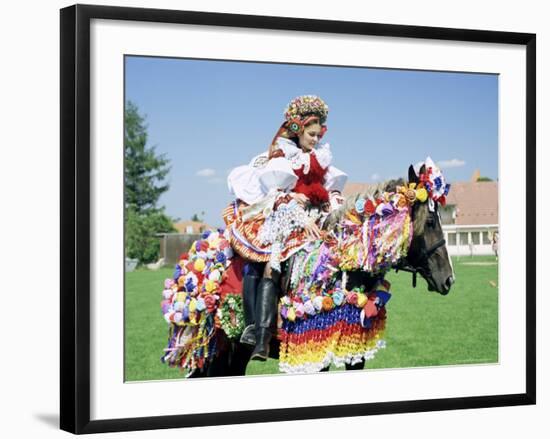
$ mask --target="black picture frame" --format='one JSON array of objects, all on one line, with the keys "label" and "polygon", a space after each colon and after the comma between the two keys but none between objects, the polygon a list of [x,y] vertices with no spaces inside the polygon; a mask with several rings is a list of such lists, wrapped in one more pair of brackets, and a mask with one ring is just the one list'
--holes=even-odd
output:
[{"label": "black picture frame", "polygon": [[[61,317],[60,428],[76,434],[276,421],[298,420],[331,417],[342,417],[535,404],[536,398],[536,217],[535,213],[536,199],[536,124],[536,34],[322,20],[215,13],[102,6],[75,5],[60,10],[60,59],[61,108],[60,115],[61,213],[60,232],[61,270],[60,313]],[[312,407],[142,417],[138,418],[91,420],[90,413],[90,240],[90,22],[95,19],[169,23],[328,33],[521,45],[526,47],[526,168],[526,262],[526,358],[525,393],[485,396]]]}]

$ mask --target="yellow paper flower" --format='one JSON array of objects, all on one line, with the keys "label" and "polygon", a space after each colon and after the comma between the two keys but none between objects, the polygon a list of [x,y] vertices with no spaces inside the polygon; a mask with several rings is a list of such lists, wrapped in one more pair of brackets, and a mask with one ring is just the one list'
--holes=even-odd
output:
[{"label": "yellow paper flower", "polygon": [[416,197],[420,202],[424,202],[426,201],[428,197],[428,193],[425,188],[421,188],[416,191]]},{"label": "yellow paper flower", "polygon": [[368,299],[366,295],[363,293],[358,293],[357,298],[357,306],[361,308],[365,305]]},{"label": "yellow paper flower", "polygon": [[416,183],[412,182],[413,183],[409,183],[409,188],[414,190],[415,188],[416,190]]},{"label": "yellow paper flower", "polygon": [[189,312],[194,312],[196,309],[197,302],[195,298],[192,298],[189,304]]},{"label": "yellow paper flower", "polygon": [[220,243],[220,239],[218,238],[214,238],[209,243],[210,248],[214,249],[219,247]]},{"label": "yellow paper flower", "polygon": [[292,322],[294,322],[296,318],[296,316],[295,311],[293,307],[290,307],[288,310],[287,315],[287,319]]},{"label": "yellow paper flower", "polygon": [[203,271],[205,267],[205,263],[203,259],[202,258],[198,258],[195,262],[194,265],[194,269],[199,272],[201,272]]},{"label": "yellow paper flower", "polygon": [[414,189],[410,188],[406,191],[405,196],[409,202],[409,203],[413,203],[415,200],[417,196],[416,192]]},{"label": "yellow paper flower", "polygon": [[211,280],[207,280],[205,283],[205,287],[206,291],[210,293],[214,291],[216,288],[216,284],[215,282]]},{"label": "yellow paper flower", "polygon": [[354,223],[359,225],[362,224],[361,220],[355,215],[349,211],[346,214],[347,219]]},{"label": "yellow paper flower", "polygon": [[182,302],[186,302],[185,301],[187,297],[187,293],[185,292],[178,292],[176,296],[176,301]]}]

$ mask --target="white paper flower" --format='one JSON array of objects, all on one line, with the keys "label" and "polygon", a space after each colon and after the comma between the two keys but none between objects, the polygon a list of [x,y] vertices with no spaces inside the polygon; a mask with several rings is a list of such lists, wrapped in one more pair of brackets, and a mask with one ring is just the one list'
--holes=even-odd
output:
[{"label": "white paper flower", "polygon": [[323,298],[322,296],[318,296],[313,299],[313,302],[314,308],[318,311],[322,310]]}]

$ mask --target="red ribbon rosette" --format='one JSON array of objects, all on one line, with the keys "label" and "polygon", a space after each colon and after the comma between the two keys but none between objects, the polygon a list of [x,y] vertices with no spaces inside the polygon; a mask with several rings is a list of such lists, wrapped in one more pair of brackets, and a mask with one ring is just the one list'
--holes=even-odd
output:
[{"label": "red ribbon rosette", "polygon": [[366,214],[369,216],[373,215],[376,209],[376,207],[374,203],[370,199],[365,202],[364,210],[365,214]]}]

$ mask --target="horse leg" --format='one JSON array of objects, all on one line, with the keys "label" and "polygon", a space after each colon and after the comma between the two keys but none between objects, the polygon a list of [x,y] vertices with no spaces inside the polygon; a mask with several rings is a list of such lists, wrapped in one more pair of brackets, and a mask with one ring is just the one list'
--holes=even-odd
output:
[{"label": "horse leg", "polygon": [[233,344],[231,356],[229,364],[229,371],[228,376],[244,376],[246,372],[247,365],[250,360],[251,354],[251,350],[247,346],[237,342],[234,342]]},{"label": "horse leg", "polygon": [[363,370],[365,365],[365,360],[361,360],[361,361],[352,365],[347,363],[345,365],[346,370]]},{"label": "horse leg", "polygon": [[202,378],[207,376],[207,369],[196,369],[187,377],[188,379],[193,378]]},{"label": "horse leg", "polygon": [[[348,370],[363,370],[365,365],[365,361],[363,360],[353,365],[346,363],[345,365],[345,369]],[[320,372],[328,372],[330,367],[331,366],[327,366],[319,371]]]},{"label": "horse leg", "polygon": [[207,377],[216,377],[229,376],[229,351],[224,351],[215,356],[210,363],[207,372]]}]

